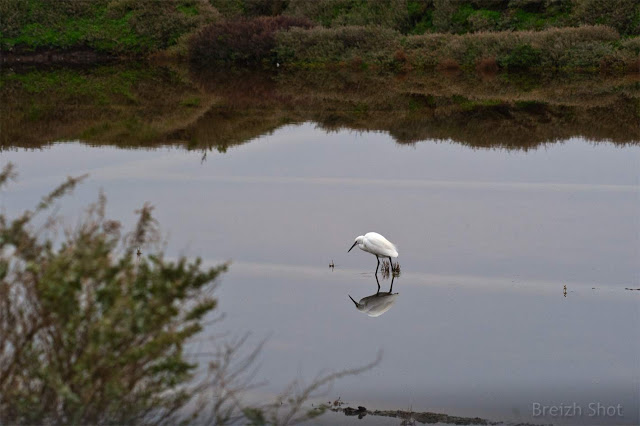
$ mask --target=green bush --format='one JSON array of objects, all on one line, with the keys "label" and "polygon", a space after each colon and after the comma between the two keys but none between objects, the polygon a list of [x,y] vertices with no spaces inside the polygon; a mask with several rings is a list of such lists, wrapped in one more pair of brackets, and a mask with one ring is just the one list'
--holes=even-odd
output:
[{"label": "green bush", "polygon": [[616,28],[622,35],[640,35],[640,3],[636,0],[574,0],[575,3],[573,16],[579,23],[607,25]]},{"label": "green bush", "polygon": [[[0,213],[0,397],[0,424],[116,424],[171,423],[175,413],[189,402],[195,390],[188,384],[196,365],[187,361],[183,349],[186,341],[202,329],[203,319],[217,304],[211,293],[217,277],[226,270],[226,265],[203,270],[199,259],[192,261],[182,258],[174,262],[163,258],[157,225],[147,204],[139,212],[139,220],[131,233],[123,234],[119,223],[105,218],[105,198],[101,195],[97,203],[89,207],[83,220],[71,231],[59,233],[57,219],[51,216],[37,232],[35,222],[63,196],[74,188],[81,179],[71,178],[44,198],[33,211],[26,211],[13,220]],[[13,176],[10,164],[0,172],[0,187]],[[65,236],[62,241],[52,238],[57,234]]]},{"label": "green bush", "polygon": [[317,27],[308,30],[296,28],[286,32],[277,33],[277,43],[276,52],[280,61],[285,63],[289,62],[306,63],[327,63],[345,61],[350,61],[356,58],[360,58],[366,62],[380,62],[391,61],[394,53],[400,46],[400,36],[398,32],[389,29],[373,27],[348,26],[348,27],[327,28]]},{"label": "green bush", "polygon": [[203,29],[191,39],[189,50],[191,62],[201,65],[211,63],[221,63],[245,65],[254,65],[266,60],[273,59],[273,50],[276,46],[275,36],[277,32],[297,27],[309,28],[313,25],[308,19],[285,16],[276,17],[240,18],[229,21],[222,21],[211,25]]},{"label": "green bush", "polygon": [[61,1],[47,0],[0,0],[0,46],[4,49],[18,48],[28,50],[43,48],[90,48],[113,53],[146,53],[164,49],[177,43],[180,37],[216,19],[217,11],[205,0],[105,0],[87,1],[65,0]]},{"label": "green bush", "polygon": [[405,28],[409,19],[407,0],[290,0],[286,13],[299,17],[305,17],[326,27],[351,26],[379,26],[392,29],[401,30]]},{"label": "green bush", "polygon": [[621,55],[626,59],[632,50],[615,46],[619,43],[619,35],[613,28],[602,26],[585,26],[576,28],[552,28],[544,31],[494,32],[483,32],[459,35],[443,34],[430,34],[406,37],[405,48],[409,56],[413,58],[416,65],[426,68],[434,68],[444,60],[453,61],[464,67],[473,68],[479,59],[495,57],[502,67],[513,69],[523,66],[527,69],[532,67],[550,71],[565,68],[596,68],[600,65],[598,55]]},{"label": "green bush", "polygon": [[500,26],[500,22],[501,14],[496,11],[486,10],[482,9],[473,13],[468,17],[468,21],[471,31],[475,32],[482,31],[486,31],[497,30]]},{"label": "green bush", "polygon": [[501,67],[511,71],[520,71],[533,69],[540,66],[541,58],[541,53],[539,49],[536,49],[526,43],[525,45],[520,45],[504,56],[498,58],[498,63]]}]

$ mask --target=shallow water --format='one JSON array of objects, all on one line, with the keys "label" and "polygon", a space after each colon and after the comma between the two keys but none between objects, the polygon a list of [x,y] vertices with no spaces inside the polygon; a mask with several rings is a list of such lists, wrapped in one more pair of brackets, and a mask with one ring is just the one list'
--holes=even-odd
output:
[{"label": "shallow water", "polygon": [[[261,355],[259,379],[269,380],[255,395],[273,395],[295,378],[312,379],[318,373],[367,364],[382,350],[382,362],[370,372],[338,381],[322,400],[337,399],[372,409],[410,409],[510,421],[582,424],[637,424],[640,395],[640,292],[624,289],[640,287],[638,260],[640,256],[640,146],[593,143],[576,138],[526,151],[478,149],[444,141],[427,140],[413,145],[397,145],[387,133],[340,131],[328,133],[311,123],[286,127],[222,153],[189,152],[181,149],[127,150],[63,142],[41,150],[1,151],[0,163],[15,162],[20,176],[19,182],[0,194],[0,204],[9,214],[34,205],[40,196],[68,175],[91,174],[62,211],[74,212],[96,198],[98,189],[103,188],[109,200],[107,214],[132,225],[134,210],[149,200],[168,237],[167,255],[201,256],[208,263],[233,260],[217,292],[226,320],[216,326],[237,333],[250,331],[255,341],[269,339]],[[356,249],[347,254],[355,236],[371,231],[379,232],[398,245],[401,276],[394,281],[395,305],[376,319],[357,311],[348,294],[356,300],[376,293],[375,258]],[[583,409],[580,417],[532,416],[535,405],[578,405]],[[621,407],[622,416],[592,416],[591,404]],[[381,278],[382,291],[388,291],[390,280]]]}]

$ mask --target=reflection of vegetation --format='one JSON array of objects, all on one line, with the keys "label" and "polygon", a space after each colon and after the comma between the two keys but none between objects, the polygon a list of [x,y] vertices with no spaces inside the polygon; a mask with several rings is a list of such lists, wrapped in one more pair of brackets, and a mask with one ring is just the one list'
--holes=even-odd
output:
[{"label": "reflection of vegetation", "polygon": [[366,131],[388,131],[398,143],[412,143],[426,139],[451,140],[475,147],[496,147],[512,149],[526,149],[576,136],[595,141],[607,140],[622,144],[640,142],[640,82],[635,75],[616,78],[546,79],[516,74],[487,74],[476,76],[435,73],[379,74],[371,72],[321,71],[272,75],[255,73],[219,74],[191,73],[179,68],[124,67],[117,66],[83,70],[59,70],[4,74],[2,81],[1,146],[38,146],[58,140],[81,139],[93,144],[106,144],[131,147],[179,144],[190,149],[216,149],[220,151],[268,133],[286,124],[314,121],[326,130],[352,129]]},{"label": "reflection of vegetation", "polygon": [[[640,88],[637,78],[561,80],[511,78],[507,75],[468,78],[438,74],[408,74],[397,77],[367,73],[317,72],[282,74],[273,79],[264,76],[244,75],[231,82],[226,75],[195,75],[206,91],[214,91],[224,102],[214,106],[206,115],[181,132],[180,138],[193,141],[198,146],[211,147],[228,146],[229,141],[247,140],[257,137],[286,123],[313,121],[327,131],[346,129],[387,131],[400,143],[412,143],[427,139],[449,139],[475,147],[499,147],[513,149],[527,149],[545,142],[552,142],[576,136],[582,136],[595,141],[608,140],[618,143],[637,143],[640,139],[640,129],[638,125]],[[256,126],[250,126],[253,117]]]},{"label": "reflection of vegetation", "polygon": [[177,70],[136,65],[130,66],[101,66],[90,70],[70,69],[35,70],[22,73],[5,73],[2,77],[2,101],[1,112],[2,132],[0,136],[0,145],[36,145],[61,139],[81,139],[96,143],[106,143],[124,146],[153,144],[167,132],[184,125],[206,110],[213,101],[212,96],[204,94],[193,85],[184,73]]}]

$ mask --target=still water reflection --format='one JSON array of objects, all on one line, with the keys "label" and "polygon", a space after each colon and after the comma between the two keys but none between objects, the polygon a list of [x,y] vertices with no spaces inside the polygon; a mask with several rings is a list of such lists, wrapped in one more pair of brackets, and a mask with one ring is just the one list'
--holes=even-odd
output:
[{"label": "still water reflection", "polygon": [[399,293],[392,293],[393,289],[393,285],[395,278],[395,274],[392,278],[389,290],[388,292],[380,292],[380,284],[377,274],[375,276],[378,289],[375,294],[363,298],[357,303],[349,294],[349,297],[353,302],[358,310],[366,314],[370,317],[377,317],[385,313],[395,304],[398,294]]},{"label": "still water reflection", "polygon": [[[18,183],[0,194],[0,204],[10,214],[30,206],[66,175],[91,174],[64,209],[73,216],[103,188],[109,199],[108,216],[134,220],[133,211],[146,200],[155,204],[158,219],[169,235],[168,255],[201,256],[211,263],[234,260],[219,289],[220,307],[227,315],[223,327],[270,337],[261,361],[261,373],[270,383],[257,391],[267,394],[280,391],[294,377],[312,378],[317,372],[366,364],[382,348],[384,361],[370,373],[340,381],[329,396],[377,409],[411,409],[502,420],[541,421],[531,416],[533,404],[579,403],[586,409],[584,418],[542,419],[544,423],[601,424],[637,424],[640,374],[639,292],[625,291],[625,287],[639,288],[637,260],[640,254],[639,192],[640,148],[636,145],[591,144],[578,138],[530,151],[476,150],[457,144],[429,141],[412,146],[398,146],[387,133],[325,132],[311,123],[286,127],[223,153],[211,152],[203,163],[200,153],[177,149],[123,150],[113,147],[94,148],[75,143],[59,144],[37,151],[17,150],[0,152],[0,162],[13,161],[21,175]],[[363,229],[377,229],[400,247],[403,274],[394,285],[401,286],[402,298],[392,292],[390,280],[379,282],[384,291],[362,298],[355,306],[377,319],[354,314],[352,302],[345,303],[345,295],[371,294],[374,279],[370,256],[347,256],[344,239]],[[625,417],[588,417],[586,408],[590,403],[623,404]]]}]

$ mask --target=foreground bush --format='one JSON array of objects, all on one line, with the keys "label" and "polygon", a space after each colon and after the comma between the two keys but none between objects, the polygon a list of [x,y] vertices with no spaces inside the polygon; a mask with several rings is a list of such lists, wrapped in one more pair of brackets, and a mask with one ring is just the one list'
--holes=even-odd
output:
[{"label": "foreground bush", "polygon": [[217,63],[252,65],[268,60],[273,59],[272,50],[276,47],[275,36],[278,31],[284,31],[293,27],[309,28],[313,25],[308,19],[283,16],[276,17],[240,18],[235,20],[219,22],[206,27],[192,38],[190,42],[189,52],[191,60],[196,64]]},{"label": "foreground bush", "polygon": [[[137,250],[152,250],[157,238],[157,225],[148,206],[142,207],[136,228],[130,234],[123,234],[119,223],[105,219],[105,200],[103,196],[88,210],[84,219],[75,229],[66,231],[64,240],[57,243],[51,239],[57,229],[55,217],[45,221],[45,229],[34,231],[34,221],[42,222],[41,214],[76,185],[79,179],[70,179],[42,200],[34,211],[26,211],[12,221],[0,214],[0,424],[118,424],[171,422],[174,414],[190,400],[194,389],[186,386],[196,365],[186,361],[183,348],[188,339],[202,329],[202,320],[217,304],[210,294],[218,276],[226,270],[226,265],[204,270],[198,260],[190,262],[183,258],[173,262],[165,260],[160,251],[155,250],[142,256]],[[0,187],[13,175],[10,165],[0,175]]]}]

